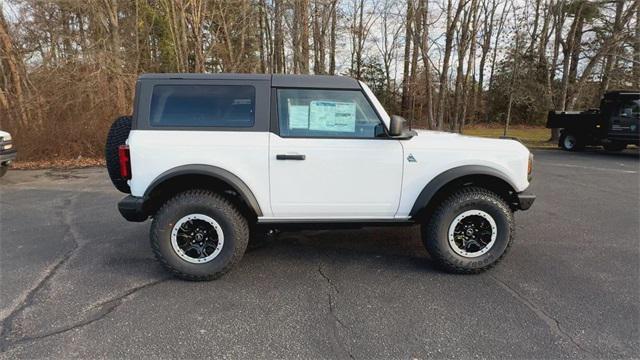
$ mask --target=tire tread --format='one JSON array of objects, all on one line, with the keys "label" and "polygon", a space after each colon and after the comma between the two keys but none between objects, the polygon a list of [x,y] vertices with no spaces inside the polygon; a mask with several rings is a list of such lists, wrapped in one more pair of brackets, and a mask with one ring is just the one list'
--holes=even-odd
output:
[{"label": "tire tread", "polygon": [[[179,278],[191,281],[208,281],[216,279],[227,273],[230,269],[240,261],[246,249],[249,236],[249,226],[247,220],[233,204],[233,203],[219,193],[210,190],[198,189],[192,189],[178,194],[170,199],[161,206],[153,220],[150,233],[152,251],[159,262],[170,272],[175,276]],[[160,249],[160,240],[156,228],[158,225],[156,219],[165,216],[176,207],[185,204],[192,204],[196,202],[201,202],[206,198],[209,203],[214,205],[228,216],[234,227],[239,230],[240,235],[235,239],[238,243],[232,257],[222,270],[216,272],[208,275],[195,275],[186,273],[171,265],[165,258]]]},{"label": "tire tread", "polygon": [[[502,260],[509,250],[513,242],[515,230],[512,211],[503,198],[491,191],[481,187],[470,186],[461,189],[453,193],[443,201],[435,210],[425,226],[423,224],[423,242],[429,253],[438,265],[449,272],[461,274],[474,274],[483,272],[493,267]],[[508,214],[509,231],[509,237],[507,245],[502,254],[494,261],[478,268],[471,268],[464,266],[462,262],[451,256],[438,246],[436,240],[439,236],[438,231],[439,222],[443,220],[449,208],[456,204],[473,199],[474,200],[482,199],[493,203],[502,209],[505,214]]]}]

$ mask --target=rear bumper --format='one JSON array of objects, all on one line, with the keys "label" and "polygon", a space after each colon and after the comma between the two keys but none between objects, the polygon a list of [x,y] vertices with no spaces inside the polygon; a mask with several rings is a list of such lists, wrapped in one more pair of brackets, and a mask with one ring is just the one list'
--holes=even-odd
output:
[{"label": "rear bumper", "polygon": [[518,202],[517,207],[520,210],[528,210],[532,205],[536,198],[536,196],[526,191],[524,191],[520,193],[517,193]]},{"label": "rear bumper", "polygon": [[17,153],[16,149],[9,149],[11,150],[0,151],[0,164],[4,165],[6,163],[12,161],[16,158]]},{"label": "rear bumper", "polygon": [[129,195],[120,200],[118,204],[118,209],[122,216],[127,220],[133,222],[141,222],[145,221],[148,217],[147,213],[144,210],[144,198]]}]

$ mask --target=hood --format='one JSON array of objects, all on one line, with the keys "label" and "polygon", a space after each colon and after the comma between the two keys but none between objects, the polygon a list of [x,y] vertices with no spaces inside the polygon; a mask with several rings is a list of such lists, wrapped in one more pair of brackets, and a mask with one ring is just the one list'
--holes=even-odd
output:
[{"label": "hood", "polygon": [[509,139],[504,139],[488,138],[464,135],[441,131],[419,130],[415,130],[417,135],[406,143],[409,148],[436,148],[443,149],[445,148],[459,150],[475,150],[480,151],[484,150],[491,151],[516,151],[529,150],[517,140]]}]

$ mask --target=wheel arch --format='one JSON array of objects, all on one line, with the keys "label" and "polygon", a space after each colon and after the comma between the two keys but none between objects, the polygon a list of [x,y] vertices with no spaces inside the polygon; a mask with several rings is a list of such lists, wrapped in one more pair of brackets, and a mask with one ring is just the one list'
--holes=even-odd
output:
[{"label": "wheel arch", "polygon": [[196,188],[202,188],[237,194],[237,204],[243,212],[249,212],[254,217],[263,216],[259,203],[250,188],[241,178],[225,169],[213,165],[197,164],[190,164],[176,167],[168,170],[162,173],[153,180],[147,188],[143,196],[145,200],[145,211],[149,214],[154,214],[162,204],[165,199],[181,191]]},{"label": "wheel arch", "polygon": [[490,167],[478,165],[466,165],[447,170],[436,177],[426,184],[416,199],[410,212],[410,216],[415,219],[420,219],[426,216],[434,209],[437,204],[454,191],[462,187],[469,186],[479,186],[494,192],[503,198],[509,205],[514,210],[518,208],[519,202],[515,186],[506,174],[496,169]]}]

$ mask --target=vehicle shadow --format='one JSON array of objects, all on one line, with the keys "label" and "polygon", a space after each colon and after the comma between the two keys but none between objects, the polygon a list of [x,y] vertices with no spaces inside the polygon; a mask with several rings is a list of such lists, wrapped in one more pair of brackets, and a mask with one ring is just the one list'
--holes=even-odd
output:
[{"label": "vehicle shadow", "polygon": [[367,263],[374,261],[383,267],[390,268],[396,267],[418,271],[435,272],[440,272],[431,261],[421,241],[418,226],[411,226],[407,227],[369,227],[360,229],[340,230],[315,230],[283,232],[274,239],[248,252],[249,258],[266,256],[281,259],[291,256],[310,260],[319,256],[337,263]]}]

